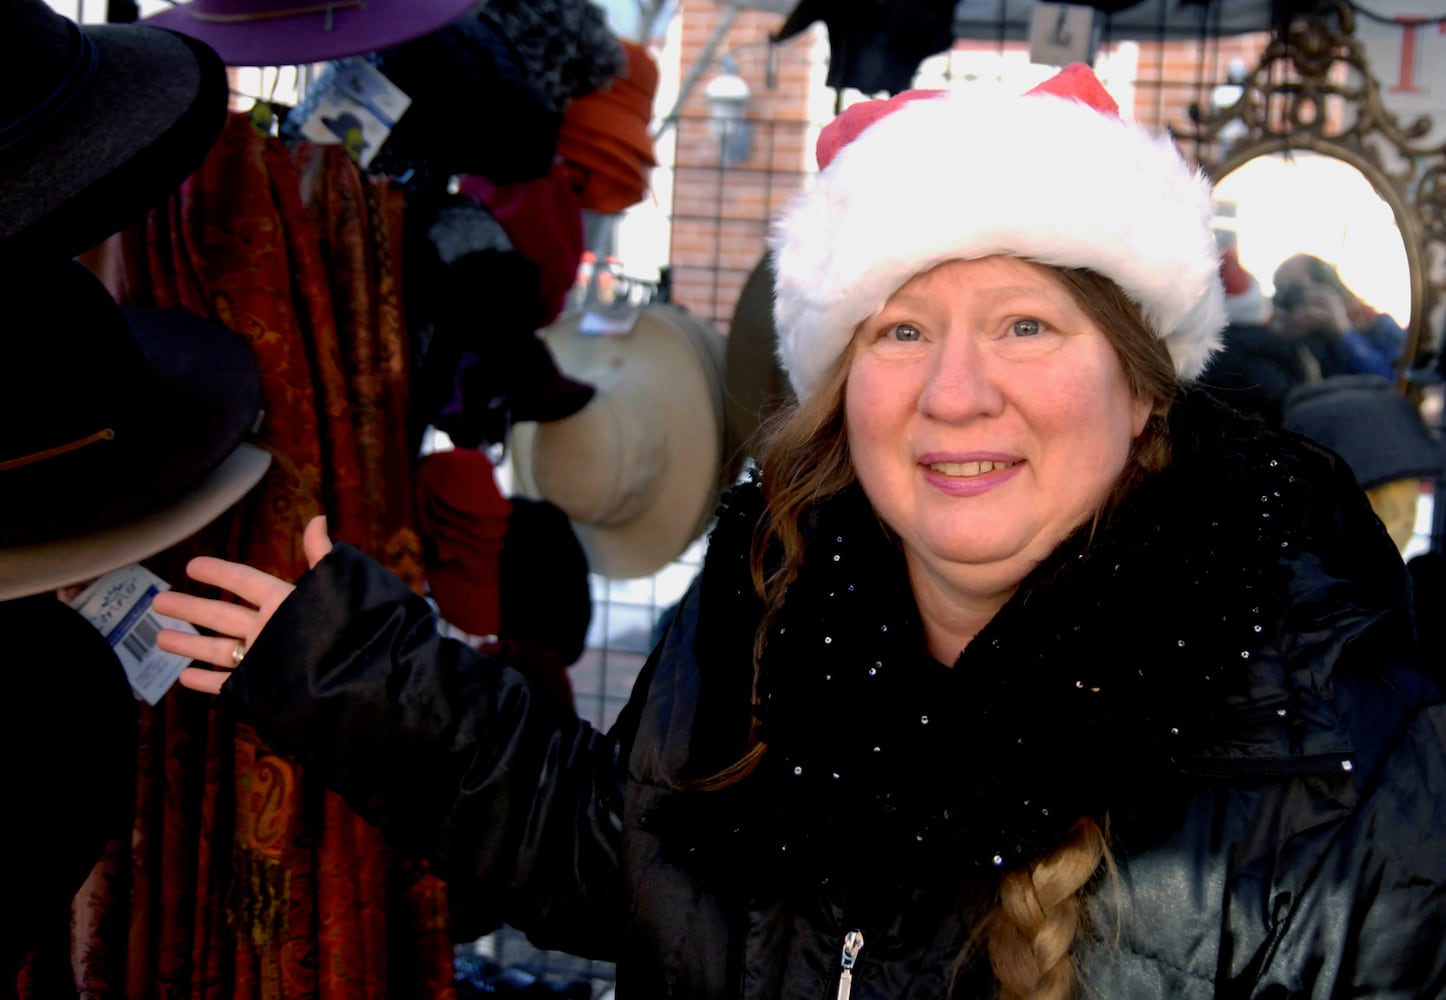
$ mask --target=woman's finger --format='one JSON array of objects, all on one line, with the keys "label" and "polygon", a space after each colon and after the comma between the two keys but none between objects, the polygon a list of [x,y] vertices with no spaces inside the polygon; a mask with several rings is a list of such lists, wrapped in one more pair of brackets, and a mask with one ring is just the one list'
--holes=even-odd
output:
[{"label": "woman's finger", "polygon": [[257,619],[257,613],[251,608],[231,602],[204,598],[171,590],[158,592],[152,600],[152,608],[160,615],[181,620],[203,629],[226,636],[249,637]]},{"label": "woman's finger", "polygon": [[212,695],[217,695],[228,677],[229,673],[194,667],[186,667],[182,671],[178,680],[184,687]]},{"label": "woman's finger", "polygon": [[327,530],[327,524],[325,516],[318,516],[311,519],[304,530],[303,537],[303,549],[309,566],[314,568],[332,549],[332,543]]},{"label": "woman's finger", "polygon": [[217,587],[235,594],[252,605],[258,607],[270,603],[279,603],[292,588],[291,584],[263,571],[247,565],[207,556],[193,558],[187,565],[187,575],[197,582]]},{"label": "woman's finger", "polygon": [[238,645],[245,645],[245,641],[233,636],[210,636],[170,629],[162,629],[157,633],[156,644],[161,650],[228,670],[236,666],[235,651]]}]

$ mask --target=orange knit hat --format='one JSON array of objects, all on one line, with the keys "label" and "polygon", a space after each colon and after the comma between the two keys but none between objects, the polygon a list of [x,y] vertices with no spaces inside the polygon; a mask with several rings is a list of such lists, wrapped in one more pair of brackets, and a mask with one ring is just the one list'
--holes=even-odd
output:
[{"label": "orange knit hat", "polygon": [[577,180],[578,196],[583,208],[612,215],[642,200],[647,188],[649,171],[656,163],[654,146],[649,129],[659,78],[657,65],[645,47],[623,38],[620,42],[627,56],[626,72],[613,80],[611,87],[579,97],[568,103],[559,135],[558,153],[570,166]]}]

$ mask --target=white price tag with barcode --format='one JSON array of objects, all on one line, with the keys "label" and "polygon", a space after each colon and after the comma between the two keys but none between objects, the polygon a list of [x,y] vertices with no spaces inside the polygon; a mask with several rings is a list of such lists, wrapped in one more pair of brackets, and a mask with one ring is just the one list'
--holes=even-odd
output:
[{"label": "white price tag with barcode", "polygon": [[411,98],[397,87],[374,66],[359,57],[332,62],[314,82],[305,109],[298,109],[299,131],[303,137],[319,144],[342,144],[350,156],[363,167],[367,167],[411,102]]},{"label": "white price tag with barcode", "polygon": [[156,613],[150,607],[155,593],[169,588],[169,584],[137,563],[106,574],[94,582],[72,601],[71,605],[98,629],[111,645],[125,670],[135,695],[154,705],[161,699],[179,677],[181,670],[191,662],[188,658],[160,650],[155,645],[155,638],[161,627],[197,633],[189,623]]}]

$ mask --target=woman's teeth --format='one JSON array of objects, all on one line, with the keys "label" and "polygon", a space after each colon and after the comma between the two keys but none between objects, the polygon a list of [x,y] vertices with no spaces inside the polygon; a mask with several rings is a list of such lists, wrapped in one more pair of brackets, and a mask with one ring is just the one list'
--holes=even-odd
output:
[{"label": "woman's teeth", "polygon": [[972,461],[960,463],[945,462],[931,463],[928,467],[933,470],[946,475],[966,478],[973,477],[999,469],[1004,469],[1018,463],[1012,462],[984,461]]}]

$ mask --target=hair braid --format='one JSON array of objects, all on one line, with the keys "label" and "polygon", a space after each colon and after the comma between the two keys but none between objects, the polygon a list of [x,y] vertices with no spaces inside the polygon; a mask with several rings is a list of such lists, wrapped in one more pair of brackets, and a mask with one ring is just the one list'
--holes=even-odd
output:
[{"label": "hair braid", "polygon": [[1097,822],[1083,817],[1073,825],[1068,841],[1029,868],[1005,873],[999,888],[999,900],[989,921],[987,933],[989,960],[1000,985],[1000,1000],[1066,1000],[1076,986],[1076,969],[1070,954],[1081,920],[1081,892],[1107,858],[1106,838]]}]

